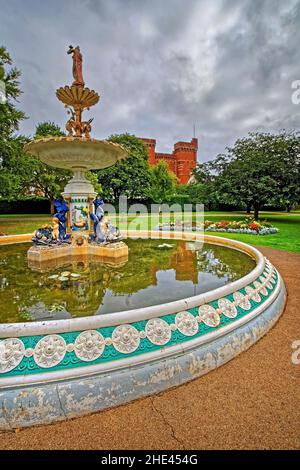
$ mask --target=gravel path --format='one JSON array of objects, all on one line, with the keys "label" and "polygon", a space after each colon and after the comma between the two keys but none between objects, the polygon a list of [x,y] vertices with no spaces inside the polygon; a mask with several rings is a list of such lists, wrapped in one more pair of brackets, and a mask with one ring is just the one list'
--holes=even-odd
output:
[{"label": "gravel path", "polygon": [[18,432],[0,432],[0,449],[230,449],[277,449],[300,448],[300,396],[299,391],[300,365],[292,365],[291,358],[293,341],[300,338],[299,320],[300,298],[300,255],[264,248],[259,248],[277,266],[285,280],[289,295],[287,306],[285,312],[275,327],[254,346],[229,363],[201,378],[159,395],[137,401],[125,406],[66,422],[22,430]]}]

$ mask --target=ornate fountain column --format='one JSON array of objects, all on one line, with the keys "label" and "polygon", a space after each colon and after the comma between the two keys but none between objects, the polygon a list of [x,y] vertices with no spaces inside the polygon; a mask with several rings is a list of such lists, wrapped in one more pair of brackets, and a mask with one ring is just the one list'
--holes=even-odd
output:
[{"label": "ornate fountain column", "polygon": [[92,227],[90,213],[93,212],[93,205],[90,203],[95,199],[96,195],[92,184],[86,179],[85,175],[86,169],[82,167],[72,168],[74,174],[72,178],[65,187],[62,195],[64,199],[69,201],[69,215],[67,227],[67,232],[78,231],[80,230],[89,233],[92,231]]}]

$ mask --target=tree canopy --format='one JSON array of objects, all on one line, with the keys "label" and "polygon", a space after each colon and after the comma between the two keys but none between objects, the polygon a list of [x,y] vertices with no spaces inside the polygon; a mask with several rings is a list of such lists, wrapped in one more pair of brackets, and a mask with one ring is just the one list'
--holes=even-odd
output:
[{"label": "tree canopy", "polygon": [[124,134],[110,136],[108,140],[115,143],[121,144],[128,152],[128,158],[118,162],[111,167],[96,171],[99,182],[103,188],[102,193],[103,197],[107,202],[116,203],[121,195],[126,196],[131,200],[142,200],[146,199],[148,190],[150,186],[150,169],[148,163],[148,156],[147,149],[144,143],[134,135]]},{"label": "tree canopy", "polygon": [[[254,208],[254,217],[258,220],[260,208],[264,205],[284,205],[289,209],[291,205],[298,202],[300,198],[300,138],[298,133],[283,131],[277,134],[265,133],[250,133],[246,138],[238,139],[233,147],[227,149],[227,154],[220,156],[208,165],[211,171],[211,179],[216,199],[221,202],[238,205],[242,202],[245,206]],[[197,175],[201,175],[200,170]]]},{"label": "tree canopy", "polygon": [[300,199],[300,134],[294,131],[288,132],[284,130],[276,134],[268,133],[250,133],[246,138],[238,139],[232,148],[227,148],[226,153],[218,155],[213,161],[198,163],[193,173],[193,182],[180,189],[188,195],[190,203],[203,203],[210,211],[213,204],[223,203],[238,206],[243,204],[249,213],[253,206],[255,219],[259,218],[259,211],[262,206],[285,207],[289,211],[293,205],[299,203]]},{"label": "tree canopy", "polygon": [[29,187],[32,176],[30,161],[27,160],[22,150],[23,146],[28,140],[25,136],[16,136],[15,133],[19,128],[19,124],[21,120],[25,119],[25,114],[16,107],[17,98],[20,96],[21,92],[19,85],[19,80],[21,73],[18,69],[12,66],[12,58],[4,47],[0,47],[0,53],[1,79],[5,84],[6,90],[6,102],[0,104],[0,153],[1,161],[0,184],[0,196],[9,199],[25,194]]},{"label": "tree canopy", "polygon": [[150,186],[148,192],[148,194],[152,201],[159,204],[170,202],[174,196],[178,182],[176,175],[170,171],[166,162],[162,160],[150,169]]},{"label": "tree canopy", "polygon": [[65,134],[58,125],[53,122],[48,121],[44,121],[44,122],[39,123],[36,127],[35,135],[34,138],[37,139],[45,137],[60,136],[65,136]]},{"label": "tree canopy", "polygon": [[25,119],[25,115],[23,111],[19,110],[16,106],[17,99],[22,93],[20,88],[19,79],[21,75],[21,71],[15,67],[12,66],[12,58],[4,46],[0,46],[0,71],[1,75],[0,79],[4,82],[6,94],[6,103],[0,104],[0,140],[6,140],[12,137],[15,131],[19,130],[19,124],[21,120]]}]

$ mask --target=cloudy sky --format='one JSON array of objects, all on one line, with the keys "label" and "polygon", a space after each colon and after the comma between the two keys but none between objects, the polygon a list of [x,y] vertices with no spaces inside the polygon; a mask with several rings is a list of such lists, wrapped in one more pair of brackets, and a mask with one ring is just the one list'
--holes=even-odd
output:
[{"label": "cloudy sky", "polygon": [[291,83],[300,78],[300,0],[55,0],[0,0],[0,41],[10,52],[16,66],[23,71],[21,85],[23,92],[20,105],[29,117],[20,128],[22,132],[32,134],[37,123],[49,119],[64,127],[67,112],[55,96],[56,88],[72,83],[72,60],[66,53],[69,44],[80,45],[84,60],[84,78],[87,86],[101,93],[100,103],[85,114],[86,118],[94,116],[93,137],[104,138],[113,133],[129,132],[140,136],[156,138],[158,151],[170,151],[175,141],[192,139],[194,123],[199,141],[198,159],[204,161],[214,157],[237,138],[255,130],[272,130],[300,128],[300,105],[291,104]]}]

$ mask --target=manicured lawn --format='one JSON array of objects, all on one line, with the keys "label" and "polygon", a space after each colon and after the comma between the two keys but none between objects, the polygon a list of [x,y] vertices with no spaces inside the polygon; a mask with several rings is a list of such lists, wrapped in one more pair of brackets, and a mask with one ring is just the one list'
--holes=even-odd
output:
[{"label": "manicured lawn", "polygon": [[[265,214],[261,219],[266,219],[279,229],[279,233],[267,235],[255,235],[226,233],[206,232],[211,234],[234,239],[253,245],[260,246],[267,246],[276,249],[300,253],[300,215],[273,215]],[[229,216],[228,213],[222,217],[218,216],[213,216],[207,215],[206,219],[214,221],[223,220],[234,220],[235,217]]]},{"label": "manicured lawn", "polygon": [[0,214],[0,219],[4,219],[24,218],[39,218],[44,217],[49,218],[49,214]]},{"label": "manicured lawn", "polygon": [[0,217],[0,233],[7,235],[20,234],[29,233],[33,233],[40,226],[51,221],[51,217],[49,215],[36,218],[38,216],[34,215],[31,217],[36,217],[32,220],[27,220],[29,216],[24,217],[20,215],[17,216],[12,216],[7,219],[6,217]]},{"label": "manicured lawn", "polygon": [[[239,240],[252,245],[262,246],[266,246],[281,250],[300,253],[300,212],[288,214],[284,213],[263,212],[261,219],[266,219],[280,229],[279,233],[264,236],[258,235],[254,235],[226,233],[206,232],[215,235]],[[33,233],[35,229],[51,220],[50,216],[44,215],[40,216],[27,214],[23,216],[18,215],[6,216],[0,216],[0,233],[8,234],[29,233]],[[232,220],[245,215],[241,213],[214,213],[205,213],[205,219],[214,221],[225,220]],[[125,228],[125,223],[120,222],[120,228]],[[128,218],[129,222],[133,220],[134,216]]]}]

